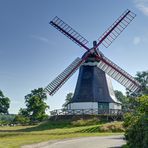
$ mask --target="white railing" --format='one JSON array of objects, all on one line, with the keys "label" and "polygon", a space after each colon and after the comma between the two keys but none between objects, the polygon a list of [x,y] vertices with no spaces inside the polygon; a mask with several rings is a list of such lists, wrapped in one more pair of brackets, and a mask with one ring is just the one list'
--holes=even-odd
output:
[{"label": "white railing", "polygon": [[122,115],[126,112],[125,110],[115,109],[60,109],[56,110],[50,111],[51,116],[62,115],[99,115],[97,114],[104,115]]}]

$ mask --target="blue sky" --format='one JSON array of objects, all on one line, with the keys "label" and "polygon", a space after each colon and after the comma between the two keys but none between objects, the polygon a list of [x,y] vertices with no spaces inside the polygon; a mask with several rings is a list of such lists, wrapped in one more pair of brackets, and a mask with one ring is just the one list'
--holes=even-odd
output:
[{"label": "blue sky", "polygon": [[[77,57],[81,57],[85,50],[81,48],[67,38],[50,25],[49,22],[54,16],[58,16],[71,26],[89,41],[88,46],[92,47],[92,41],[98,39],[107,28],[127,9],[129,9],[138,15],[137,16],[126,29],[112,44],[109,48],[101,48],[100,50],[110,59],[132,75],[135,76],[137,71],[143,71],[148,69],[148,62],[147,58],[148,54],[148,28],[147,30],[148,22],[148,0],[125,0],[127,1],[119,0],[12,0],[0,0],[0,89],[3,91],[4,95],[11,99],[11,105],[9,111],[11,113],[17,113],[20,107],[25,107],[24,100],[24,96],[31,92],[30,91],[39,87],[44,87],[60,73]],[[61,108],[61,106],[64,102],[66,94],[74,91],[78,73],[77,71],[71,78],[53,97],[49,96],[47,102],[50,106],[50,110]],[[114,88],[124,92],[126,90],[117,83],[113,81]]]}]

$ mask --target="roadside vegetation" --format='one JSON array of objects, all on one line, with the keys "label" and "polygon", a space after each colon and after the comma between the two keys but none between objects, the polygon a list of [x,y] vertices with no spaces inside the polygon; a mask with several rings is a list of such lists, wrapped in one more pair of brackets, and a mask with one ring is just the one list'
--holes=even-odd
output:
[{"label": "roadside vegetation", "polygon": [[125,135],[127,141],[127,145],[123,146],[126,148],[147,148],[148,144],[148,71],[142,71],[144,72],[139,72],[137,73],[135,78],[141,83],[141,91],[139,95],[139,97],[132,96],[128,96],[129,103],[128,104],[129,108],[133,111],[124,115],[124,119]]},{"label": "roadside vegetation", "polygon": [[127,146],[126,144],[125,148],[147,148],[148,144],[148,95],[144,95],[146,96],[142,96],[133,101],[134,106],[133,107],[133,112],[125,114],[124,121],[125,132],[125,136],[127,141]]}]

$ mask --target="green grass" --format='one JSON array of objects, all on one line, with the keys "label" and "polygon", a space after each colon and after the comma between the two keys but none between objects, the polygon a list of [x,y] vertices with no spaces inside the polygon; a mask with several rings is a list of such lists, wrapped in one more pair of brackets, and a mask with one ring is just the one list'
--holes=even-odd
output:
[{"label": "green grass", "polygon": [[[6,127],[0,127],[0,148],[15,148],[19,147],[23,145],[41,142],[50,140],[61,139],[77,137],[94,136],[99,136],[110,135],[121,134],[121,131],[120,133],[104,132],[104,133],[100,131],[100,126],[101,128],[102,124],[90,125],[87,125],[87,123],[85,120],[86,125],[81,124],[79,125],[75,123],[77,125],[73,125],[70,121],[49,121],[38,125],[30,126],[26,126]],[[79,120],[78,123],[80,122]],[[89,123],[90,124],[90,120]]]}]

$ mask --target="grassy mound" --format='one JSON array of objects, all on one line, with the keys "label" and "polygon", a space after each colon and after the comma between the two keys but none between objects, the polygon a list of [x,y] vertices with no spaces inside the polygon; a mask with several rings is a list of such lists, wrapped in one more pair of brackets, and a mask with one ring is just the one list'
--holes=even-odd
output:
[{"label": "grassy mound", "polygon": [[41,123],[37,125],[29,126],[25,126],[5,127],[0,127],[0,148],[6,147],[8,148],[15,147],[19,147],[23,145],[40,142],[56,139],[60,139],[76,137],[95,136],[114,135],[116,134],[112,132],[117,132],[119,131],[121,135],[121,130],[117,130],[116,127],[120,127],[118,126],[123,123],[120,123],[116,122],[112,123],[104,123],[106,124],[100,123],[99,119],[93,118],[91,119],[81,119],[70,121],[72,120],[65,120],[51,121],[51,120]]}]

